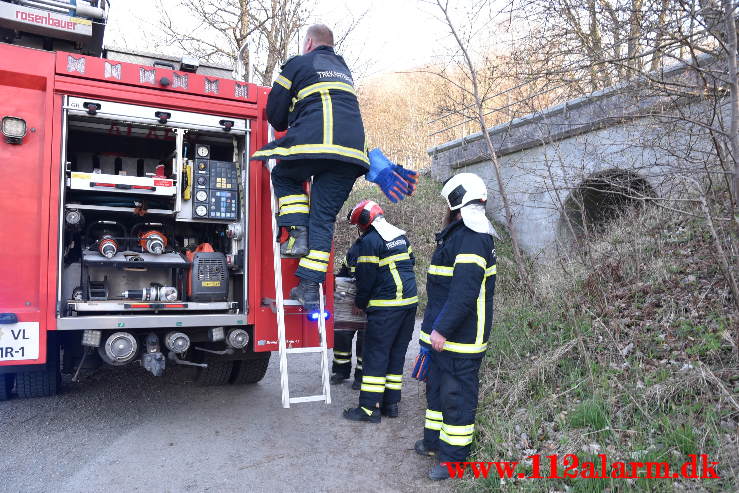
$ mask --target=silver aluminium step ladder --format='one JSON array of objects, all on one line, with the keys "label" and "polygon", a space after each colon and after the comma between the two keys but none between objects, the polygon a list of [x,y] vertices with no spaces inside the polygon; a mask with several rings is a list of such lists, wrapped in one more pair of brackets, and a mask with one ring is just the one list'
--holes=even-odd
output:
[{"label": "silver aluminium step ladder", "polygon": [[[290,404],[317,401],[323,401],[327,404],[331,403],[328,356],[325,320],[325,300],[323,284],[319,284],[319,314],[317,319],[320,342],[320,346],[297,348],[287,347],[285,323],[285,306],[301,306],[297,300],[284,300],[282,269],[279,238],[279,230],[276,219],[278,211],[277,200],[274,191],[271,178],[270,179],[273,242],[273,250],[275,281],[275,292],[274,309],[277,319],[279,356],[280,360],[280,376],[282,395],[282,404],[284,408],[289,408]],[[297,353],[321,353],[321,368],[322,394],[298,397],[290,397],[288,374],[288,354]],[[268,161],[268,168],[271,173],[276,163],[274,159]],[[270,126],[270,141],[274,139],[273,130]]]}]

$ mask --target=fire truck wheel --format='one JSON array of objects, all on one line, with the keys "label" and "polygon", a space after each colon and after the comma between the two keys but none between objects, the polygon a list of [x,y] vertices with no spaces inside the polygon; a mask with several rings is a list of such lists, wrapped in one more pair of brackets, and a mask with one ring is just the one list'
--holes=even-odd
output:
[{"label": "fire truck wheel", "polygon": [[20,398],[25,398],[46,397],[56,395],[59,389],[61,377],[58,365],[46,365],[43,369],[32,371],[26,371],[18,372],[16,376],[16,392]]},{"label": "fire truck wheel", "polygon": [[217,355],[206,354],[202,362],[207,363],[208,367],[198,369],[195,379],[195,383],[201,386],[217,386],[227,384],[234,367],[234,361],[223,360]]},{"label": "fire truck wheel", "polygon": [[267,370],[271,354],[271,352],[259,353],[257,357],[244,360],[236,361],[229,383],[237,385],[257,383],[263,379]]},{"label": "fire truck wheel", "polygon": [[9,400],[14,380],[14,374],[4,374],[0,376],[0,401]]}]

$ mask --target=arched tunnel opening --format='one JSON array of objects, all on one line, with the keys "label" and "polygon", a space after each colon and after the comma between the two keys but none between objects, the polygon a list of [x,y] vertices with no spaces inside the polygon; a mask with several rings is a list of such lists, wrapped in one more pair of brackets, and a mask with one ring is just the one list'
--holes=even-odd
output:
[{"label": "arched tunnel opening", "polygon": [[646,180],[634,172],[616,169],[612,169],[593,174],[572,191],[565,203],[563,215],[560,221],[560,232],[570,237],[574,234],[577,238],[600,233],[615,219],[628,211],[643,207],[648,201],[656,196],[654,189]]}]

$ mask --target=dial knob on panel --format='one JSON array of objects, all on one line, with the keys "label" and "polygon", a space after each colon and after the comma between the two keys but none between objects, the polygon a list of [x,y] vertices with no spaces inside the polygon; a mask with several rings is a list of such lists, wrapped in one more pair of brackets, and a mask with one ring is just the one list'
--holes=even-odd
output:
[{"label": "dial knob on panel", "polygon": [[205,179],[207,178],[200,176],[202,177],[198,177],[197,181],[198,185],[205,185],[207,180]]},{"label": "dial knob on panel", "polygon": [[207,209],[205,206],[201,205],[200,205],[195,208],[195,214],[200,217],[203,217],[207,215]]},{"label": "dial knob on panel", "polygon": [[203,158],[208,157],[209,153],[209,146],[199,145],[197,147],[197,152],[198,156]]},{"label": "dial knob on panel", "polygon": [[205,170],[206,168],[206,164],[204,162],[200,162],[198,165],[198,169],[201,170]]},{"label": "dial knob on panel", "polygon": [[207,201],[207,194],[206,192],[201,190],[202,191],[197,191],[196,196],[196,200],[198,201],[203,202]]}]

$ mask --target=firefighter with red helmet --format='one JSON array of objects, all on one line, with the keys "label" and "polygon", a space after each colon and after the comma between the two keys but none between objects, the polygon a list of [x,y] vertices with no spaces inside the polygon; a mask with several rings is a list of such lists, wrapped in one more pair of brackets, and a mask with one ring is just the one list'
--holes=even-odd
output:
[{"label": "firefighter with red helmet", "polygon": [[382,208],[373,201],[363,200],[354,207],[349,215],[350,222],[358,227],[362,235],[357,241],[356,294],[355,305],[367,312],[367,323],[363,351],[363,372],[358,407],[344,410],[343,415],[348,420],[380,423],[381,416],[398,417],[398,406],[401,398],[402,378],[406,352],[413,332],[418,299],[414,270],[415,262],[410,244],[404,231],[390,224],[384,217]]},{"label": "firefighter with red helmet", "polygon": [[486,187],[482,179],[473,173],[460,173],[447,181],[441,191],[449,207],[446,227],[437,235],[437,245],[428,270],[427,283],[428,304],[425,311],[420,334],[421,353],[418,359],[430,362],[427,383],[427,409],[425,413],[424,438],[415,443],[417,454],[436,457],[436,464],[429,473],[430,479],[441,480],[450,477],[445,462],[463,462],[467,460],[473,438],[479,387],[479,370],[485,353],[492,324],[494,291],[496,275],[495,230],[485,215]]}]

